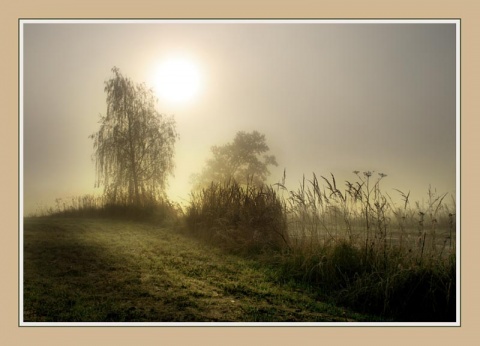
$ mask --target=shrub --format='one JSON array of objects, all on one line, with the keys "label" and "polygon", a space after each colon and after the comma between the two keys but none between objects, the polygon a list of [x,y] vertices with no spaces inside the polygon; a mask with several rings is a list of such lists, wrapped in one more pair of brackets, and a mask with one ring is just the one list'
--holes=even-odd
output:
[{"label": "shrub", "polygon": [[284,210],[284,206],[273,189],[265,185],[258,187],[254,185],[241,185],[233,180],[223,183],[212,183],[209,187],[192,194],[191,202],[186,212],[186,222],[190,230],[203,238],[234,250],[250,252],[256,252],[267,249],[279,249],[288,245],[288,235],[286,231],[286,222]]}]

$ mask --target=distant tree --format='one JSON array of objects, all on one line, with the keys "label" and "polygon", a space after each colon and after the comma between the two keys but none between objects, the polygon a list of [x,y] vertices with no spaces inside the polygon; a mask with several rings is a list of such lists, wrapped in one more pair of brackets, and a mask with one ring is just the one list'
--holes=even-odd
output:
[{"label": "distant tree", "polygon": [[120,204],[139,205],[156,200],[164,196],[167,176],[173,171],[174,144],[177,138],[174,119],[165,117],[157,112],[155,106],[157,101],[151,89],[147,89],[145,84],[135,84],[128,78],[123,76],[115,66],[112,70],[114,76],[105,83],[107,110],[105,116],[100,116],[100,129],[90,136],[94,143],[94,160],[96,164],[96,187],[104,185],[104,195],[109,203]]},{"label": "distant tree", "polygon": [[264,183],[270,173],[268,169],[269,165],[277,166],[276,158],[272,155],[267,155],[269,148],[266,143],[265,136],[256,131],[249,133],[241,131],[236,134],[233,142],[220,146],[213,146],[211,150],[213,157],[207,160],[206,165],[201,173],[194,177],[195,188],[203,187],[210,184],[212,181],[219,182],[223,182],[233,179],[240,184],[244,184],[248,183],[256,185],[260,185]]}]

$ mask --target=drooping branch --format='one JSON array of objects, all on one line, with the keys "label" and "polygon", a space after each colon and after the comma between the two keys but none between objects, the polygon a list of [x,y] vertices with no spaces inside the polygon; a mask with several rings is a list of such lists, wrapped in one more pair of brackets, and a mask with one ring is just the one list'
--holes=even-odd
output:
[{"label": "drooping branch", "polygon": [[155,108],[156,100],[151,89],[147,89],[144,84],[135,84],[129,79],[123,76],[117,68],[112,68],[114,76],[105,83],[105,91],[107,95],[107,114],[100,117],[100,130],[89,137],[93,139],[94,153],[94,158],[96,165],[96,186],[104,185],[104,194],[111,203],[141,204],[159,198],[164,195],[168,174],[173,172],[174,145],[177,138],[174,119],[166,117],[158,113]]}]

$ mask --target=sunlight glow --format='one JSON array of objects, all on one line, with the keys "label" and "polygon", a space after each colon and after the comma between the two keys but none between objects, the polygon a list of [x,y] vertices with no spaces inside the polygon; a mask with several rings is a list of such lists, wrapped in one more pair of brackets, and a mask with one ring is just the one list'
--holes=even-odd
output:
[{"label": "sunlight glow", "polygon": [[197,94],[200,84],[200,75],[196,66],[189,60],[176,58],[166,61],[160,65],[155,76],[155,87],[160,98],[168,101],[177,102],[184,102],[190,100]]}]

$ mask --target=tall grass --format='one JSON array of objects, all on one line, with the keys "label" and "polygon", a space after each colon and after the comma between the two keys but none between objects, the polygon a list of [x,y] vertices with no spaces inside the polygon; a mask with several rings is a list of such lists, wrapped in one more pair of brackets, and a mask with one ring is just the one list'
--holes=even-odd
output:
[{"label": "tall grass", "polygon": [[456,313],[455,213],[445,202],[446,195],[439,195],[429,188],[427,205],[410,205],[409,194],[398,191],[401,198],[398,206],[389,195],[382,192],[381,183],[386,175],[355,171],[355,181],[346,181],[343,188],[339,186],[334,176],[317,178],[314,173],[311,180],[303,179],[297,190],[288,190],[283,181],[271,187],[240,186],[234,182],[214,183],[208,188],[192,195],[192,200],[186,214],[188,228],[194,233],[206,239],[237,250],[269,250],[268,255],[261,258],[278,269],[283,280],[294,279],[315,287],[320,294],[332,296],[338,303],[353,307],[362,312],[372,313],[396,320],[421,321],[454,321]]},{"label": "tall grass", "polygon": [[57,199],[55,207],[43,211],[42,215],[77,217],[108,217],[165,223],[176,226],[184,222],[189,232],[204,240],[218,245],[229,251],[250,255],[274,268],[280,281],[298,280],[316,290],[321,297],[333,298],[336,303],[354,308],[363,313],[375,314],[383,318],[399,321],[454,321],[456,317],[456,227],[455,201],[447,202],[447,196],[429,188],[427,201],[423,204],[410,202],[410,194],[397,190],[399,198],[393,198],[382,190],[382,183],[387,175],[380,173],[355,171],[355,179],[340,185],[333,174],[327,177],[313,174],[311,179],[304,178],[296,190],[288,190],[284,180],[272,186],[242,185],[232,180],[224,183],[214,182],[208,187],[192,193],[190,203],[185,212],[178,206],[166,199],[137,206],[119,203],[112,204],[104,198],[87,195],[66,200]]},{"label": "tall grass", "polygon": [[213,182],[210,186],[192,194],[191,201],[186,213],[186,222],[191,231],[203,238],[221,245],[230,249],[252,252],[268,249],[281,249],[289,244],[286,222],[285,207],[272,187],[267,186],[247,185],[243,186],[232,180],[225,183]]}]

